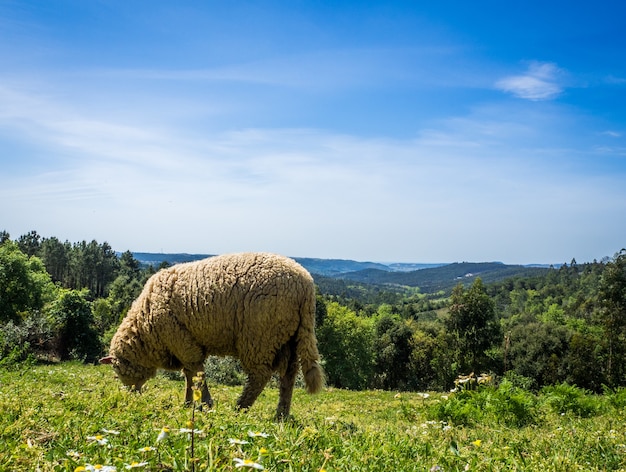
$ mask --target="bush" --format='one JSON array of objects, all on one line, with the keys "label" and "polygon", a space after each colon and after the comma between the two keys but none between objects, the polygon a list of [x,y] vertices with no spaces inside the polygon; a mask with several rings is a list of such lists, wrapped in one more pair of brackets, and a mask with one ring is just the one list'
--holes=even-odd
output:
[{"label": "bush", "polygon": [[93,325],[93,317],[90,304],[86,299],[86,291],[68,290],[62,290],[60,296],[50,306],[48,316],[55,332],[55,347],[57,354],[61,360],[70,360],[93,361],[100,355],[102,348],[99,337]]},{"label": "bush", "polygon": [[543,395],[543,402],[553,411],[560,414],[571,413],[579,417],[590,417],[596,415],[599,411],[601,407],[600,402],[592,395],[587,390],[563,383],[559,385],[545,387],[540,391]]},{"label": "bush", "polygon": [[497,388],[492,386],[478,386],[475,390],[464,389],[437,403],[432,404],[428,413],[433,419],[459,425],[470,425],[482,423],[489,421],[513,427],[519,427],[537,423],[540,418],[537,399],[533,394],[514,386],[511,382],[504,380]]},{"label": "bush", "polygon": [[537,423],[539,419],[538,401],[534,395],[527,391],[516,386],[505,378],[500,384],[498,388],[494,390],[490,397],[489,408],[499,422],[503,423],[509,426],[519,427]]},{"label": "bush", "polygon": [[229,357],[222,357],[210,356],[205,363],[205,372],[208,380],[217,384],[232,386],[237,386],[241,385],[245,382],[246,376],[241,367],[240,363],[237,359]]},{"label": "bush", "polygon": [[3,325],[0,331],[0,365],[7,366],[21,363],[27,361],[34,361],[36,357],[46,354],[50,344],[53,335],[51,326],[43,315],[39,312],[35,312],[21,323],[15,323],[11,321]]},{"label": "bush", "polygon": [[603,388],[604,396],[608,403],[610,405],[616,409],[619,410],[626,408],[626,388],[622,387],[612,389],[604,385]]}]

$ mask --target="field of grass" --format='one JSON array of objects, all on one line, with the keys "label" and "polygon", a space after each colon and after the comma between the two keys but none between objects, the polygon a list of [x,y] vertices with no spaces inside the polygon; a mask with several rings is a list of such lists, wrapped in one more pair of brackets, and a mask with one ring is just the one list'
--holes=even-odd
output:
[{"label": "field of grass", "polygon": [[466,471],[523,471],[626,470],[626,436],[623,391],[597,397],[566,389],[536,396],[525,392],[493,390],[486,393],[442,394],[399,393],[378,391],[356,392],[329,389],[313,397],[297,389],[292,406],[293,418],[281,424],[273,420],[278,391],[269,387],[247,414],[233,410],[240,388],[210,385],[216,404],[211,411],[183,407],[183,383],[163,376],[150,381],[141,396],[123,390],[108,367],[66,363],[0,371],[0,471],[166,470],[226,470],[263,468],[276,471]]}]

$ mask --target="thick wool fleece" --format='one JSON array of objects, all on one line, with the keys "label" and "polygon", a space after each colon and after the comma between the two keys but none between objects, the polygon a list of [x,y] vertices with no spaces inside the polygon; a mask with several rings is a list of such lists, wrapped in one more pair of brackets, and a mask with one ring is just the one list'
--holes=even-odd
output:
[{"label": "thick wool fleece", "polygon": [[[315,293],[313,279],[304,268],[291,259],[267,253],[243,253],[215,257],[196,262],[176,265],[161,271],[150,278],[112,339],[109,357],[104,359],[112,364],[123,383],[140,389],[144,382],[156,373],[156,369],[183,370],[187,378],[187,401],[191,399],[191,377],[203,369],[204,360],[210,355],[238,357],[249,380],[237,404],[244,409],[251,406],[275,370],[281,377],[280,398],[277,413],[280,417],[288,415],[299,358],[308,392],[316,393],[324,386],[314,329],[315,313]],[[203,386],[203,401],[211,403],[208,389]]]}]

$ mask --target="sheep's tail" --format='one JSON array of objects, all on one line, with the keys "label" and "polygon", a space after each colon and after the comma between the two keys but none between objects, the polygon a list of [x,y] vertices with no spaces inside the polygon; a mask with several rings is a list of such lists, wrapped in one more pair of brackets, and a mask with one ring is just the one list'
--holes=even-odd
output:
[{"label": "sheep's tail", "polygon": [[300,323],[297,334],[297,344],[296,351],[300,362],[306,388],[309,393],[317,393],[321,391],[325,383],[323,370],[319,362],[320,360],[315,332],[315,311],[316,303],[314,286],[311,283],[311,290],[308,290],[300,310]]}]

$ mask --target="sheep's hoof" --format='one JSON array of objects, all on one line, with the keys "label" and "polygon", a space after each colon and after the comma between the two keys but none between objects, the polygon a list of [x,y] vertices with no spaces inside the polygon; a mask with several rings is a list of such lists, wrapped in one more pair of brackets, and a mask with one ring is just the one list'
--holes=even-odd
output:
[{"label": "sheep's hoof", "polygon": [[285,422],[293,420],[294,418],[290,413],[282,412],[277,412],[275,416],[275,421],[280,422]]}]

